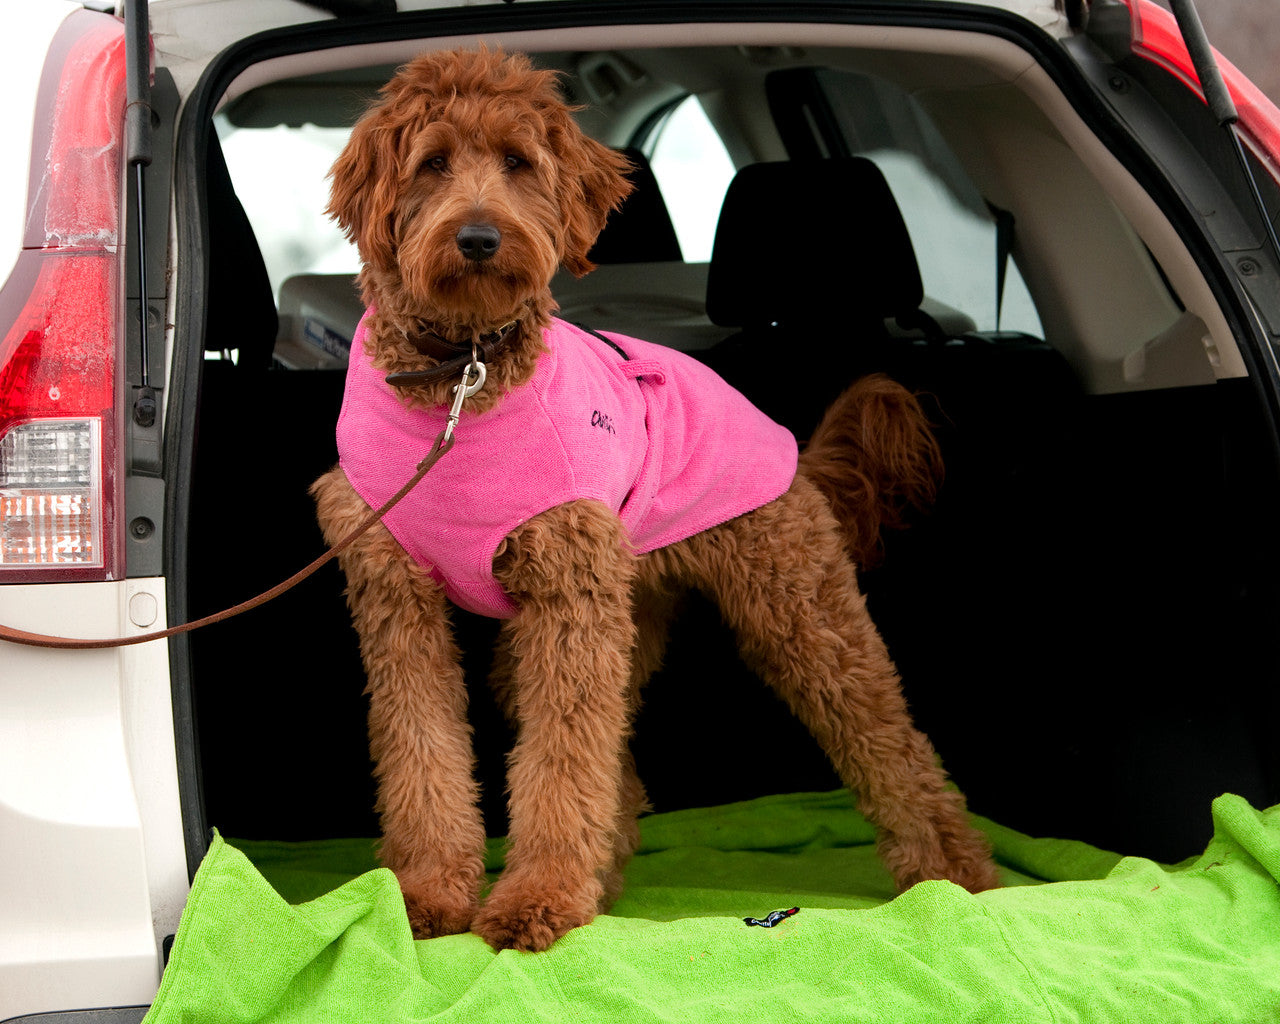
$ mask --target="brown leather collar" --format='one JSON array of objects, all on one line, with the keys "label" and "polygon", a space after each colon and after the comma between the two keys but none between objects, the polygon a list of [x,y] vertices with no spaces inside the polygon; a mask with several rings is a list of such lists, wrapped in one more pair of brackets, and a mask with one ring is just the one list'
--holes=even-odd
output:
[{"label": "brown leather collar", "polygon": [[411,341],[426,357],[441,360],[439,365],[420,371],[406,371],[389,374],[384,380],[393,387],[408,387],[428,385],[455,378],[472,362],[473,356],[482,362],[488,362],[518,336],[519,320],[514,320],[495,331],[480,335],[472,342],[452,342],[432,332],[425,332]]}]

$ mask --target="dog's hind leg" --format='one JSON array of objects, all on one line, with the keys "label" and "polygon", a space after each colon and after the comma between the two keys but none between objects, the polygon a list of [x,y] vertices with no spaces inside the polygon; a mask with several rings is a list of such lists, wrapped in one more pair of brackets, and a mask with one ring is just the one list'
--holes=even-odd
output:
[{"label": "dog's hind leg", "polygon": [[636,639],[630,598],[636,563],[618,516],[594,501],[574,501],[540,514],[513,533],[495,559],[495,575],[521,610],[504,625],[503,639],[511,651],[511,684],[519,735],[509,763],[510,839],[506,867],[472,925],[494,948],[544,949],[563,933],[594,918],[605,893],[604,879],[614,867],[622,775],[621,765],[629,714],[630,655]]},{"label": "dog's hind leg", "polygon": [[[360,641],[370,699],[369,734],[378,787],[378,806],[383,833],[379,859],[398,875],[414,935],[421,938],[468,931],[477,906],[483,875],[484,828],[477,801],[470,728],[466,719],[466,692],[458,651],[450,630],[445,599],[437,584],[413,562],[382,524],[375,525],[338,557],[347,580],[347,596]],[[311,487],[327,543],[337,542],[367,515],[367,507],[336,467]]]},{"label": "dog's hind leg", "polygon": [[961,794],[948,787],[929,740],[912,725],[889,654],[869,615],[829,506],[811,482],[799,476],[786,494],[773,503],[667,549],[673,570],[710,593],[736,632],[745,657],[812,732],[878,832],[880,854],[901,890],[924,879],[948,879],[976,892],[999,884],[987,843],[968,823]]}]

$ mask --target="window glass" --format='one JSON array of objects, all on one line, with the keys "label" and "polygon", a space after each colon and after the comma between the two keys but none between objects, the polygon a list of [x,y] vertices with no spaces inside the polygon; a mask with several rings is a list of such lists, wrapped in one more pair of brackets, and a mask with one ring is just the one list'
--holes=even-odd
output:
[{"label": "window glass", "polygon": [[677,104],[650,135],[644,147],[668,208],[686,262],[704,262],[710,259],[716,225],[725,193],[736,170],[722,141],[712,125],[697,97],[689,96]]},{"label": "window glass", "polygon": [[1043,337],[1035,305],[1015,264],[1009,260],[997,325],[997,247],[995,218],[959,162],[924,110],[900,88],[870,76],[829,70],[818,71],[818,81],[830,101],[851,151],[874,161],[883,172],[902,212],[917,258],[926,295],[970,316],[979,330],[1005,329]]},{"label": "window glass", "polygon": [[324,128],[309,124],[263,128],[234,128],[219,118],[216,125],[232,181],[257,238],[277,300],[282,282],[292,275],[303,273],[357,273],[360,261],[355,246],[349,243],[334,221],[324,214],[329,198],[328,172],[351,133],[349,127]]},{"label": "window glass", "polygon": [[[997,259],[996,226],[993,218],[961,203],[945,184],[917,155],[900,150],[884,149],[859,154],[875,162],[884,175],[898,203],[912,241],[926,295],[970,315],[980,330],[994,330],[997,326]],[[1015,264],[1011,260],[1006,263],[1006,275],[998,325],[1001,329],[1043,336],[1035,305]]]}]

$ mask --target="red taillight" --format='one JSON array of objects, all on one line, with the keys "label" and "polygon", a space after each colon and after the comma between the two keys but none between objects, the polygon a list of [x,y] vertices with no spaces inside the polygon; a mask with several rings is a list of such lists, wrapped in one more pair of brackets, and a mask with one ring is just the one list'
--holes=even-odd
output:
[{"label": "red taillight", "polygon": [[113,19],[81,12],[68,19],[61,32],[73,35],[54,87],[42,89],[38,119],[51,125],[47,151],[33,154],[35,192],[29,199],[24,251],[0,294],[0,308],[11,316],[0,344],[0,581],[14,580],[119,578],[122,546],[118,537],[120,410],[117,370],[120,342],[119,251],[124,95],[123,27]]},{"label": "red taillight", "polygon": [[[1189,88],[1203,96],[1203,91],[1173,14],[1150,0],[1123,0],[1130,7],[1132,39],[1131,49],[1134,54],[1162,67],[1183,81]],[[1244,140],[1276,180],[1280,183],[1280,110],[1241,71],[1214,50],[1225,82],[1239,114],[1238,127]]]}]

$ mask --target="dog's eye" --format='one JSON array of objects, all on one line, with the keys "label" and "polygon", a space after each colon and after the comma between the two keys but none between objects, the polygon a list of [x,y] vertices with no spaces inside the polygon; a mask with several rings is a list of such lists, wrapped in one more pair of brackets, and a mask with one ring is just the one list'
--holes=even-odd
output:
[{"label": "dog's eye", "polygon": [[442,172],[447,169],[447,161],[444,156],[438,155],[428,159],[425,166],[433,171]]},{"label": "dog's eye", "polygon": [[527,166],[527,161],[517,155],[509,154],[504,158],[505,166],[510,170],[515,170]]}]

